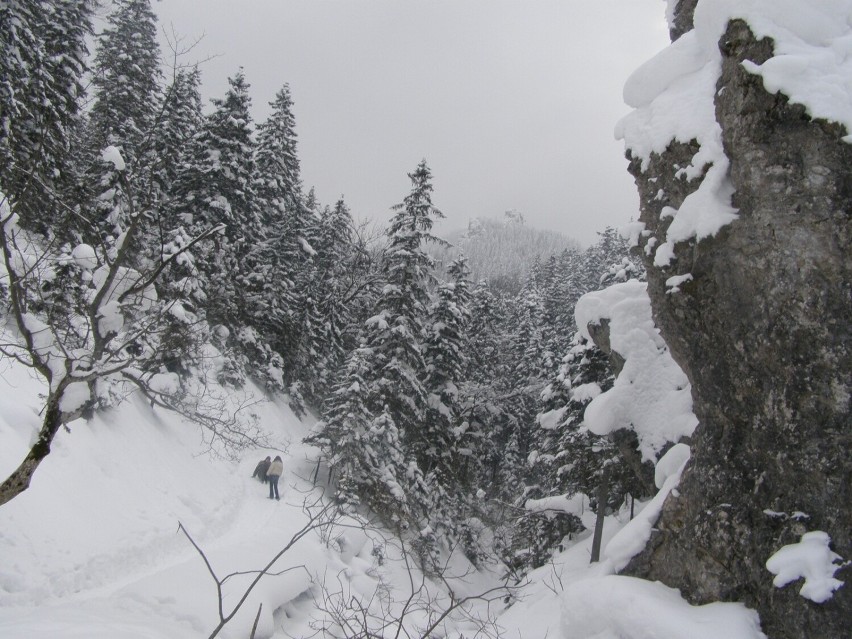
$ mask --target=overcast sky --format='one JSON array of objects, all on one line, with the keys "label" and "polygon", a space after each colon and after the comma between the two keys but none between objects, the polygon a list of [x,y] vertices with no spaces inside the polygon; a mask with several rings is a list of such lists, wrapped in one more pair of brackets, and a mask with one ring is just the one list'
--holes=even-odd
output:
[{"label": "overcast sky", "polygon": [[321,203],[332,204],[342,195],[358,217],[387,220],[390,206],[401,201],[409,191],[408,173],[425,157],[434,173],[434,202],[448,218],[438,231],[466,226],[469,218],[500,215],[511,208],[522,212],[531,226],[559,230],[588,245],[606,225],[619,225],[638,215],[638,198],[625,165],[622,144],[613,139],[614,124],[628,110],[622,100],[622,85],[632,70],[668,43],[662,0],[163,0],[153,3],[162,25],[190,38],[205,35],[187,61],[217,56],[202,65],[205,98],[223,95],[227,78],[242,66],[251,85],[255,119],[263,119],[278,87],[289,82],[294,102],[304,186],[314,186]]}]

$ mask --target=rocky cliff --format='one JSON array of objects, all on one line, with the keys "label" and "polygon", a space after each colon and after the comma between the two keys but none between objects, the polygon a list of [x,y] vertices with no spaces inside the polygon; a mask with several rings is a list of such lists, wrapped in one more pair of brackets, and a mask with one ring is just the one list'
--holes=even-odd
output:
[{"label": "rocky cliff", "polygon": [[[841,568],[834,576],[846,582],[827,603],[815,603],[798,595],[799,583],[776,589],[764,562],[782,546],[797,542],[805,531],[827,531],[835,553],[852,560],[852,459],[852,409],[852,144],[844,125],[814,116],[782,93],[769,92],[754,68],[776,55],[776,41],[756,36],[750,22],[730,18],[718,43],[721,60],[713,100],[727,166],[725,178],[734,191],[729,200],[737,218],[712,233],[670,236],[673,215],[709,176],[710,163],[695,177],[682,169],[691,165],[701,148],[700,140],[672,140],[662,152],[628,155],[642,201],[640,246],[646,262],[654,318],[672,352],[692,383],[695,415],[701,420],[692,441],[692,457],[676,496],[669,498],[651,541],[626,572],[678,587],[692,602],[741,601],[760,612],[764,632],[772,639],[848,637],[852,612],[852,567]],[[684,0],[673,9],[672,37],[680,37],[692,27],[696,1]],[[670,240],[673,259],[661,259],[655,249]],[[670,278],[680,275],[675,288]]]}]

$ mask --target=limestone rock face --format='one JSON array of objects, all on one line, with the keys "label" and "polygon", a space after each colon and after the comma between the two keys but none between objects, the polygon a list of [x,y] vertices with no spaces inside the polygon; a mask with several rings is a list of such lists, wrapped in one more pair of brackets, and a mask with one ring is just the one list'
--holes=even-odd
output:
[{"label": "limestone rock face", "polygon": [[[667,293],[665,282],[674,272],[645,259],[655,322],[693,387],[694,411],[701,422],[692,441],[692,458],[675,497],[670,497],[646,550],[631,563],[627,572],[678,587],[692,602],[741,601],[760,612],[764,632],[772,639],[816,639],[848,637],[852,614],[852,568],[847,566],[834,576],[846,582],[826,604],[816,604],[798,595],[801,582],[776,589],[764,563],[779,547],[798,542],[802,533],[819,529],[830,534],[835,552],[852,560],[852,402],[852,145],[841,140],[848,132],[838,124],[810,119],[803,108],[765,90],[761,78],[743,70],[743,59],[761,63],[773,55],[773,41],[756,39],[745,22],[733,20],[719,43],[723,64],[715,100],[716,117],[722,129],[739,218],[712,238],[676,244],[676,271],[693,275],[676,293]],[[661,155],[654,155],[643,173],[639,160],[630,161],[642,201],[641,220],[657,238],[665,235],[662,207],[678,207],[700,181],[676,177],[677,168],[689,164],[697,145],[674,143]],[[678,17],[687,26],[695,2],[684,0]]]}]

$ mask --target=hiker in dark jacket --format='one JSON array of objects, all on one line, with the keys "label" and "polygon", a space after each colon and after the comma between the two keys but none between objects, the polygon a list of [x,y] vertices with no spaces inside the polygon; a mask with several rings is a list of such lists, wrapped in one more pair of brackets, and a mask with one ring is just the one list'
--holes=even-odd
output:
[{"label": "hiker in dark jacket", "polygon": [[278,482],[280,477],[283,472],[283,462],[280,456],[276,456],[267,471],[267,475],[269,482],[269,498],[272,499],[280,500],[278,489]]},{"label": "hiker in dark jacket", "polygon": [[257,478],[260,482],[265,483],[268,481],[267,472],[272,462],[270,456],[267,456],[264,460],[260,461],[257,465],[252,476],[253,478]]}]

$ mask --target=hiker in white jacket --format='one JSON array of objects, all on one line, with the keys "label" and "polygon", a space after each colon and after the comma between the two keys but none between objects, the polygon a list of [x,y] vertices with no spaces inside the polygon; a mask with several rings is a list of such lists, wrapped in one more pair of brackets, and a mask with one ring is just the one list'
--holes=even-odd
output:
[{"label": "hiker in white jacket", "polygon": [[283,472],[283,462],[281,456],[276,456],[270,465],[266,473],[269,485],[269,498],[272,499],[280,500],[278,488],[278,484],[280,477]]}]

